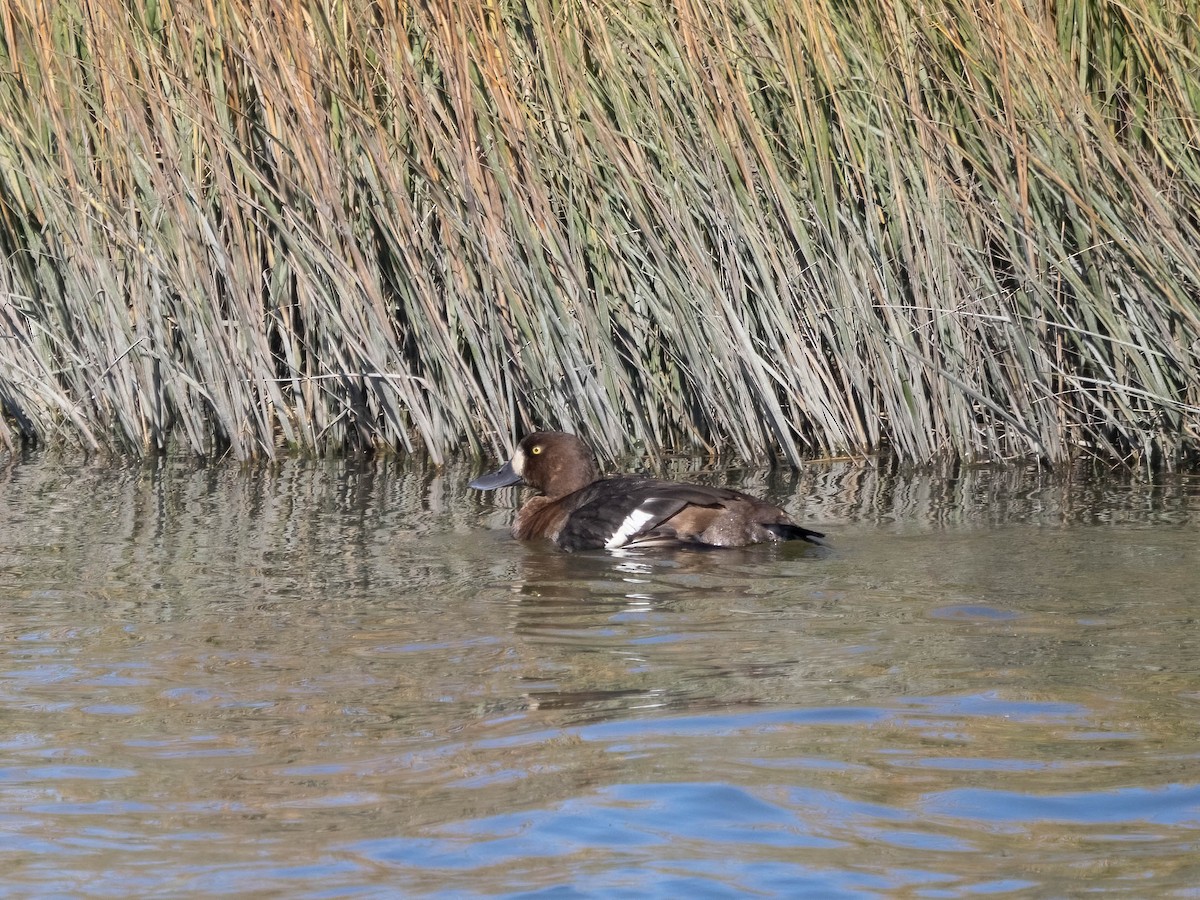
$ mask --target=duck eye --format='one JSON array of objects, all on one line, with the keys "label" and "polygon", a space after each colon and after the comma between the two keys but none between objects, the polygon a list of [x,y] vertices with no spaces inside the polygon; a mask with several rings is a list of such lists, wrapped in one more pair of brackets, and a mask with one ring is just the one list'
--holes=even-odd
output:
[{"label": "duck eye", "polygon": [[530,452],[534,455],[539,455],[542,451],[542,445],[536,445],[531,448]]}]

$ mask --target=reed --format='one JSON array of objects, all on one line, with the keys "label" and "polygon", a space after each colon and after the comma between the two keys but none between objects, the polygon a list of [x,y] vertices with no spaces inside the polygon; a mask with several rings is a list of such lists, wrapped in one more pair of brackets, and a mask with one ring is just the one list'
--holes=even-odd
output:
[{"label": "reed", "polygon": [[458,450],[501,452],[514,434],[539,425],[578,431],[610,458],[638,446],[653,456],[684,449],[798,463],[804,457],[889,451],[906,460],[1094,457],[1176,467],[1200,449],[1200,8],[1196,0],[894,1],[851,5],[822,0],[518,0],[415,3],[313,0],[7,0],[0,16],[0,443],[78,443],[88,448],[269,457],[289,447],[328,453],[394,446],[441,461]]}]

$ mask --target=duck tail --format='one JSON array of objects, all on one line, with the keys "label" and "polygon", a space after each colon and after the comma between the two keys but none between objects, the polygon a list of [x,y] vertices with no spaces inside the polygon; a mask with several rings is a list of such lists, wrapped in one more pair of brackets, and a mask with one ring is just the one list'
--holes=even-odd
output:
[{"label": "duck tail", "polygon": [[774,523],[763,526],[780,541],[801,540],[816,544],[823,544],[824,533],[804,528],[799,525]]}]

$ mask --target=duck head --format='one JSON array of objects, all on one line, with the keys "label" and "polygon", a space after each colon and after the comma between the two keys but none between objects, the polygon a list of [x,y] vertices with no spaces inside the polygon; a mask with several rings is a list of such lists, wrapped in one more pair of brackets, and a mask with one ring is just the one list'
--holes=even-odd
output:
[{"label": "duck head", "polygon": [[480,476],[469,483],[470,487],[480,490],[491,490],[518,483],[529,485],[552,499],[564,496],[580,489],[597,480],[599,473],[592,451],[578,437],[564,432],[540,431],[526,436],[520,443],[511,459],[496,471]]}]

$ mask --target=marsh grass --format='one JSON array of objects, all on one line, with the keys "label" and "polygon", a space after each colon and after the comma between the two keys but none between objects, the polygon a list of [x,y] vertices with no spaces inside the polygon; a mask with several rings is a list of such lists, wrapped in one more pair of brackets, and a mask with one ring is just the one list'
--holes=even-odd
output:
[{"label": "marsh grass", "polygon": [[610,458],[637,446],[654,455],[681,448],[796,463],[805,457],[890,450],[904,460],[1093,457],[1177,466],[1200,446],[1200,6],[1190,0],[842,4],[831,0],[541,0],[445,3],[150,0],[8,1],[0,13],[0,440],[267,457],[289,446],[324,452],[395,446],[440,460],[459,449],[496,451],[534,425],[577,430]]}]

